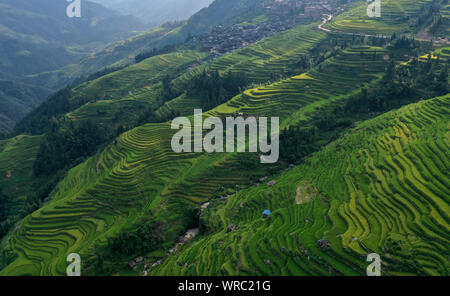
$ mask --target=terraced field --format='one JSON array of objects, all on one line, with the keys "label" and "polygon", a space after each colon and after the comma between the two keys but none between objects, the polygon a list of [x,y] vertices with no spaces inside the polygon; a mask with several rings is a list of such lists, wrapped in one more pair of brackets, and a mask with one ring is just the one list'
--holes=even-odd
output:
[{"label": "terraced field", "polygon": [[443,27],[444,29],[443,36],[450,36],[450,3],[447,2],[447,4],[443,6],[441,10],[441,14],[443,18]]},{"label": "terraced field", "polygon": [[161,86],[160,82],[164,76],[185,72],[193,63],[198,63],[203,59],[207,57],[207,53],[189,50],[185,50],[153,57],[131,66],[104,76],[95,80],[85,83],[74,89],[73,101],[82,101],[87,99],[89,102],[76,110],[68,114],[69,118],[79,120],[94,119],[98,121],[111,121],[115,114],[119,114],[121,109],[126,111],[128,117],[133,116],[133,112],[141,108],[156,105],[156,94]]},{"label": "terraced field", "polygon": [[[209,63],[203,64],[175,80],[174,81],[175,85],[183,85],[195,76],[202,72],[206,67],[211,70],[216,70],[220,73],[225,73],[229,71],[243,73],[251,83],[264,83],[268,81],[276,81],[280,79],[279,77],[287,72],[287,65],[298,62],[298,60],[316,45],[327,37],[325,33],[315,29],[316,24],[306,26],[300,26],[269,38],[264,39],[249,46],[221,57]],[[159,111],[162,114],[172,111],[184,114],[192,114],[194,108],[201,106],[199,98],[194,98],[184,95],[165,104]]]},{"label": "terraced field", "polygon": [[439,55],[441,59],[444,59],[448,61],[450,60],[450,47],[443,47],[435,51],[434,55],[436,56]]},{"label": "terraced field", "polygon": [[381,3],[381,18],[369,18],[367,15],[367,7],[368,5],[366,1],[356,2],[354,8],[338,16],[330,23],[324,26],[326,28],[339,31],[353,33],[377,34],[390,35],[395,32],[414,33],[408,18],[412,16],[416,16],[423,11],[423,5],[431,4],[432,0],[418,0],[414,1],[408,0],[383,0]]},{"label": "terraced field", "polygon": [[311,112],[316,107],[331,99],[339,99],[344,95],[348,95],[350,91],[359,90],[362,86],[379,77],[387,64],[383,57],[388,53],[385,49],[379,47],[361,46],[345,50],[338,56],[330,59],[308,72],[270,85],[248,90],[221,106],[209,112],[207,114],[221,117],[235,113],[243,113],[250,116],[280,116],[283,127],[294,124],[301,120],[305,119],[305,109],[300,107],[308,106],[307,112]]},{"label": "terraced field", "polygon": [[30,189],[29,186],[29,180],[32,178],[33,174],[32,166],[38,152],[40,144],[42,140],[42,136],[30,136],[22,135],[8,140],[0,141],[0,186],[4,192],[8,192],[10,196],[16,198],[18,202],[21,200],[25,201]]},{"label": "terraced field", "polygon": [[[65,273],[65,257],[72,252],[79,252],[86,261],[92,256],[96,245],[105,243],[107,238],[147,217],[150,212],[172,222],[172,227],[165,232],[167,244],[161,246],[163,250],[169,248],[183,231],[183,211],[190,208],[197,208],[199,204],[211,198],[222,188],[235,191],[251,184],[251,180],[268,174],[265,170],[254,171],[251,167],[241,168],[236,161],[238,154],[175,154],[170,147],[171,138],[175,131],[171,130],[169,123],[161,124],[149,124],[127,132],[103,151],[71,170],[68,175],[57,187],[51,202],[25,219],[20,229],[9,238],[10,244],[19,257],[3,270],[1,274],[36,274],[44,275]],[[284,126],[299,119],[307,119],[314,107],[338,99],[354,92],[362,85],[376,79],[382,73],[387,62],[383,59],[385,52],[380,48],[361,47],[347,50],[340,56],[334,58],[306,74],[252,90],[236,97],[228,103],[213,110],[208,114],[224,115],[235,112],[260,115],[281,116]]]},{"label": "terraced field", "polygon": [[[449,158],[450,138],[450,94],[442,97],[407,106],[363,123],[354,129],[346,136],[330,144],[322,151],[312,156],[303,164],[284,173],[276,179],[276,185],[271,187],[267,183],[241,191],[226,200],[214,200],[202,216],[202,221],[206,228],[204,234],[178,249],[176,254],[169,255],[163,263],[150,271],[150,275],[363,275],[368,264],[365,262],[367,254],[375,252],[382,256],[382,274],[387,275],[448,275],[450,270],[449,256],[450,230],[449,204],[450,192]],[[263,218],[262,213],[266,208],[272,211],[270,218]],[[235,225],[237,229],[230,231],[228,225]]]},{"label": "terraced field", "polygon": [[179,36],[175,36],[179,30],[169,28],[157,27],[148,31],[119,42],[112,43],[102,50],[84,59],[78,63],[69,65],[57,70],[30,75],[28,78],[32,84],[44,86],[51,89],[57,89],[72,82],[80,76],[92,74],[106,67],[119,67],[133,63],[134,57],[138,54],[151,50],[155,47],[162,47],[168,44],[175,43],[180,41]]},{"label": "terraced field", "polygon": [[[222,73],[230,71],[244,73],[251,83],[262,83],[271,80],[279,80],[279,77],[287,71],[286,65],[296,62],[318,43],[326,38],[326,34],[315,29],[316,24],[301,26],[266,39],[221,57],[213,61],[205,61],[207,53],[188,50],[183,50],[168,54],[150,58],[142,62],[81,85],[74,90],[73,101],[88,101],[88,103],[68,114],[69,118],[77,120],[93,119],[98,122],[116,122],[118,117],[125,117],[129,120],[138,116],[140,110],[150,107],[155,107],[158,92],[161,87],[160,79],[166,75],[176,76],[171,83],[182,91],[189,80],[202,72],[206,67],[211,70],[216,70]],[[157,112],[161,115],[171,112],[179,112],[183,114],[192,114],[193,108],[201,106],[199,97],[188,97],[184,94],[166,104]]]}]

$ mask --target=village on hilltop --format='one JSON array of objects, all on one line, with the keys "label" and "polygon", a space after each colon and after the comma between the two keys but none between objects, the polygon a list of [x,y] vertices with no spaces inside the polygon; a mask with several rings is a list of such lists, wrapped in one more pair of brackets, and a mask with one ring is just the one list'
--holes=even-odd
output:
[{"label": "village on hilltop", "polygon": [[262,4],[262,8],[265,9],[268,17],[267,21],[254,24],[241,24],[230,26],[218,25],[210,33],[204,34],[199,37],[203,50],[208,51],[215,58],[246,46],[264,38],[274,35],[275,33],[291,29],[297,25],[303,23],[320,20],[324,15],[331,14],[337,9],[337,0],[278,0],[267,2]]}]

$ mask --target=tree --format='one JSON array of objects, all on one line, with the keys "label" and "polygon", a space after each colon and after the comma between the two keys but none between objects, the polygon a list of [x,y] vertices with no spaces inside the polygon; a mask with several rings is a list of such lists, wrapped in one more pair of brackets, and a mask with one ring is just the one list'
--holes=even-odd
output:
[{"label": "tree", "polygon": [[230,71],[223,75],[220,75],[218,71],[210,71],[206,68],[203,72],[192,80],[187,87],[188,91],[188,95],[200,97],[203,108],[208,109],[212,108],[223,103],[240,92],[248,84],[248,80],[243,73],[234,73]]},{"label": "tree", "polygon": [[36,176],[43,175],[50,175],[61,169],[69,165],[73,165],[81,161],[83,157],[91,156],[97,150],[99,146],[112,136],[105,129],[98,126],[89,120],[76,125],[70,120],[67,122],[63,122],[55,125],[53,132],[47,134],[45,139],[41,145],[34,166],[34,172]]},{"label": "tree", "polygon": [[389,63],[386,69],[383,79],[384,82],[388,82],[388,83],[393,81],[395,74],[396,68],[394,59],[390,59]]},{"label": "tree", "polygon": [[448,65],[448,63],[441,72],[437,79],[437,82],[436,89],[444,93],[447,92],[448,92],[449,86],[448,75],[449,77]]}]

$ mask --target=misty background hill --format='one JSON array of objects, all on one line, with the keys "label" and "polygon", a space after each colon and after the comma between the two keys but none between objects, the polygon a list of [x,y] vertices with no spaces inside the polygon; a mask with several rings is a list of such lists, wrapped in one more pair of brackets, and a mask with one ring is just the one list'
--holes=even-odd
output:
[{"label": "misty background hill", "polygon": [[186,19],[201,9],[207,6],[213,2],[213,0],[92,0],[125,15],[132,15],[139,18],[144,23],[154,26],[160,25],[168,21]]},{"label": "misty background hill", "polygon": [[[205,17],[203,8],[211,4],[214,0],[138,0],[83,0],[81,6],[82,18],[67,18],[66,13],[68,2],[57,0],[30,1],[26,0],[0,0],[0,136],[9,132],[27,114],[42,103],[52,93],[71,82],[78,77],[91,74],[117,63],[121,65],[128,63],[140,52],[178,42],[185,39],[189,31],[198,32],[209,28],[223,18],[213,19]],[[195,18],[187,23],[184,32],[171,32],[173,28],[157,28],[147,31],[151,28],[171,20],[187,19],[196,13]],[[222,10],[223,1],[217,1],[211,11]],[[229,0],[230,4],[234,5],[235,0]],[[131,36],[135,39],[127,41]],[[244,0],[250,2],[256,0]]]},{"label": "misty background hill", "polygon": [[74,61],[82,55],[102,47],[108,43],[126,38],[136,34],[136,30],[141,30],[145,27],[136,19],[130,16],[122,16],[115,12],[100,5],[86,1],[82,2],[82,18],[67,18],[66,13],[67,2],[56,0],[31,1],[27,0],[0,0],[0,44],[1,48],[0,71],[0,78],[5,78],[7,72],[9,76],[14,75],[34,74],[38,72],[51,70]]},{"label": "misty background hill", "polygon": [[42,0],[38,1],[20,0],[0,0],[0,134],[8,131],[26,114],[41,103],[55,89],[46,87],[33,79],[34,75],[45,72],[50,72],[78,61],[110,43],[127,38],[140,32],[146,27],[135,17],[121,15],[96,3],[82,1],[82,18],[68,18],[66,14],[67,1],[57,0]]}]

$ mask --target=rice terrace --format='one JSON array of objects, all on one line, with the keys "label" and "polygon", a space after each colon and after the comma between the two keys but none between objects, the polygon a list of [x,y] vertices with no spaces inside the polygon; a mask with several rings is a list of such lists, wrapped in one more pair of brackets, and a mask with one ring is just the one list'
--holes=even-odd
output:
[{"label": "rice terrace", "polygon": [[[177,291],[250,290],[266,292],[277,287],[268,280],[251,282],[255,276],[450,276],[450,5],[448,0],[156,0],[80,1],[46,0],[42,2],[0,0],[0,276],[197,276],[177,281]],[[225,282],[222,288],[209,283],[203,276],[247,276],[250,282]]]}]

